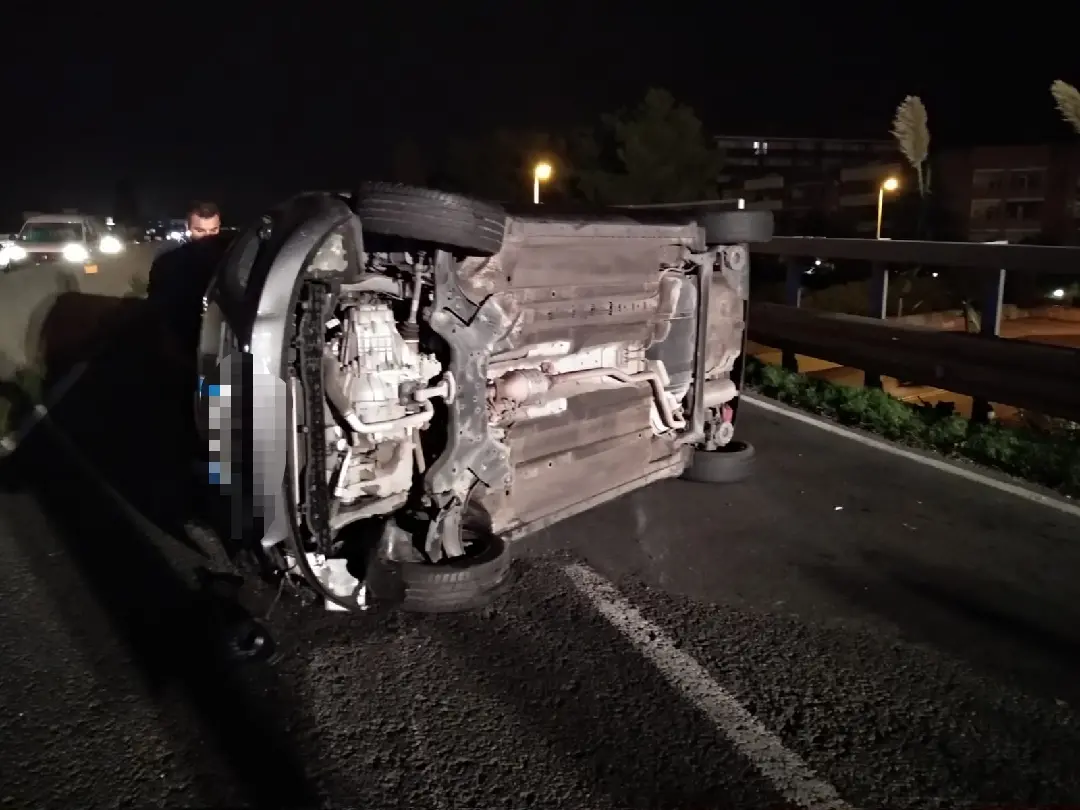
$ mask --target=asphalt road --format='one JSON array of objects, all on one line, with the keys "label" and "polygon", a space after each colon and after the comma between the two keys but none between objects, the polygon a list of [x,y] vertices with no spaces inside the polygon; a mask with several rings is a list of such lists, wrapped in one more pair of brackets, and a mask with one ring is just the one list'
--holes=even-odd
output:
[{"label": "asphalt road", "polygon": [[[0,808],[270,805],[389,808],[691,808],[1036,806],[1080,802],[1080,698],[1079,519],[746,406],[740,430],[760,453],[755,479],[729,488],[672,481],[650,487],[521,542],[515,586],[490,608],[473,614],[428,618],[384,612],[342,617],[283,598],[270,616],[279,644],[277,661],[232,669],[220,661],[211,631],[219,608],[191,588],[194,553],[124,513],[46,431],[37,431],[6,470],[0,507]],[[110,424],[131,442],[112,440],[101,454],[149,453],[167,432],[118,407]],[[172,483],[129,473],[114,459],[109,478],[146,509],[176,499]],[[253,591],[248,606],[264,610],[273,595]],[[76,438],[92,450],[97,423]],[[57,421],[78,421],[81,401]]]},{"label": "asphalt road", "polygon": [[[98,314],[116,306],[118,300],[128,295],[147,281],[152,261],[165,243],[130,244],[122,255],[101,259],[96,265],[97,272],[87,275],[79,265],[54,264],[38,267],[23,267],[0,274],[0,377],[7,379],[14,368],[37,365],[43,337],[44,323],[55,306],[63,300],[66,312],[61,320],[83,321],[97,318]],[[83,341],[88,333],[85,323],[73,324],[75,332]]]}]

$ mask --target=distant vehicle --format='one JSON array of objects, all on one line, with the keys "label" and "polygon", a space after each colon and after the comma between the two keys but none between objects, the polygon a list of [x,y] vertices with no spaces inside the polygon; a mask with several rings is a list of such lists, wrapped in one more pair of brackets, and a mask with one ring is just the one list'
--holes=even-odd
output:
[{"label": "distant vehicle", "polygon": [[124,248],[123,242],[98,218],[79,214],[41,214],[29,217],[11,242],[0,249],[0,268],[13,269],[50,263],[89,264],[97,257],[119,254]]},{"label": "distant vehicle", "polygon": [[169,241],[184,242],[190,237],[186,219],[169,219],[150,223],[145,232],[145,236],[148,241]]}]

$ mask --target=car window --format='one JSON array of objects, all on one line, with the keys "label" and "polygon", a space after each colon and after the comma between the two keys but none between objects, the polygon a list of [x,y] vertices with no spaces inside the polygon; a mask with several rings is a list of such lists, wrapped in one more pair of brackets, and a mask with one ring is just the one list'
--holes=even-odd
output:
[{"label": "car window", "polygon": [[28,223],[23,226],[17,237],[19,241],[31,243],[53,243],[80,242],[84,240],[84,230],[81,223]]}]

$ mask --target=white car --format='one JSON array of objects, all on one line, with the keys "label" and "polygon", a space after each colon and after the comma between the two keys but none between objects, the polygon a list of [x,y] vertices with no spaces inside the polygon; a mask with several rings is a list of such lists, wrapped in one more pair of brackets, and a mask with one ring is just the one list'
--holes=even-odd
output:
[{"label": "white car", "polygon": [[78,265],[90,263],[97,257],[119,254],[124,248],[123,242],[115,235],[110,232],[103,222],[94,217],[77,214],[43,214],[30,217],[15,236],[14,240],[0,249],[0,266],[9,269],[57,262]]}]

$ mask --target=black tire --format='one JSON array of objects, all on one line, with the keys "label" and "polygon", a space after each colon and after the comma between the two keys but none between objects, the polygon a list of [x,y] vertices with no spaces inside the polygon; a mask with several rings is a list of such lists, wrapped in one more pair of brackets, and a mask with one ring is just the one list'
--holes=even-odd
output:
[{"label": "black tire", "polygon": [[733,441],[722,449],[715,451],[695,449],[690,463],[683,473],[682,478],[694,482],[723,484],[741,482],[750,477],[754,469],[755,453],[753,446],[745,442]]},{"label": "black tire", "polygon": [[391,602],[404,611],[429,614],[462,612],[479,608],[488,604],[508,580],[510,569],[510,553],[503,539],[495,535],[484,535],[479,552],[436,564],[376,560],[368,571],[367,584],[374,598]]},{"label": "black tire", "polygon": [[767,242],[772,239],[774,232],[774,221],[772,213],[768,211],[752,211],[741,210],[708,213],[702,217],[701,224],[705,231],[707,245],[723,245]]},{"label": "black tire", "polygon": [[507,216],[501,206],[463,196],[430,189],[391,183],[371,182],[362,185],[354,201],[354,210],[359,217],[365,232],[432,243],[442,247],[461,249],[477,255],[493,255],[502,248]]}]

